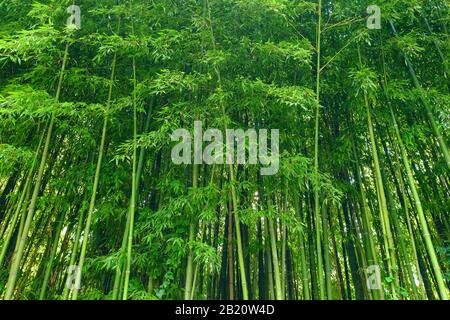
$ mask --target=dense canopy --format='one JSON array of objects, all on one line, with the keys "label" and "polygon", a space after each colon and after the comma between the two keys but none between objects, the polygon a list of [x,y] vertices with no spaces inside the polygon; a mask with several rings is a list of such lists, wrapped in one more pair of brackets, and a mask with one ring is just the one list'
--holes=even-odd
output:
[{"label": "dense canopy", "polygon": [[[280,299],[298,300],[321,299],[448,299],[450,279],[450,156],[448,148],[450,123],[449,66],[449,6],[447,0],[0,0],[0,296],[4,299]],[[279,171],[272,175],[261,175],[261,163],[176,164],[172,159],[172,132],[183,127],[193,133],[195,121],[202,121],[204,129],[279,129]],[[251,153],[250,139],[245,148]],[[380,28],[370,23],[381,21]]]}]

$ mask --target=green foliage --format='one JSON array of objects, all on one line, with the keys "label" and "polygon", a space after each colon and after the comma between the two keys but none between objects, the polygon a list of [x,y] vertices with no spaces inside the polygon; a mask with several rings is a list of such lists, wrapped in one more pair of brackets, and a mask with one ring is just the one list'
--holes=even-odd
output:
[{"label": "green foliage", "polygon": [[[100,300],[121,298],[127,282],[126,299],[179,299],[186,295],[199,299],[243,298],[245,278],[250,299],[271,299],[278,290],[288,299],[321,298],[321,280],[328,286],[325,299],[433,299],[446,297],[437,277],[441,271],[447,286],[450,279],[449,221],[450,176],[442,145],[448,142],[450,125],[448,4],[441,0],[381,0],[382,30],[366,29],[366,1],[321,1],[321,29],[318,28],[318,1],[258,0],[80,1],[83,28],[66,27],[68,0],[0,0],[0,251],[0,296],[5,297],[18,235],[30,211],[34,193],[36,207],[29,223],[12,299],[38,299],[41,286],[46,289],[45,299],[76,298],[75,290],[64,290],[69,265],[79,265],[81,251],[87,249],[78,299]],[[280,129],[280,169],[275,176],[260,176],[262,164],[176,165],[171,161],[171,132],[182,127],[191,132],[197,119],[210,129]],[[376,292],[366,289],[365,267],[380,265],[383,289]],[[317,168],[314,161],[316,119],[318,124]],[[61,233],[55,232],[61,218]],[[98,188],[93,187],[97,170]],[[50,264],[48,280],[43,278]],[[91,226],[86,230],[89,211]],[[247,140],[244,151],[251,150]],[[391,31],[391,21],[398,33]]]}]

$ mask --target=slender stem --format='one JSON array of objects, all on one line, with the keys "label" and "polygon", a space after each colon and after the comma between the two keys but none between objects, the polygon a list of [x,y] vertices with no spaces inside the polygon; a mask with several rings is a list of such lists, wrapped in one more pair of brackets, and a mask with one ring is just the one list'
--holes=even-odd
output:
[{"label": "slender stem", "polygon": [[115,77],[116,63],[117,57],[117,53],[114,53],[112,64],[112,68],[110,80],[108,97],[106,106],[101,139],[98,158],[96,168],[93,184],[92,192],[84,230],[84,233],[79,262],[78,265],[79,270],[76,272],[75,285],[75,290],[72,296],[72,300],[77,300],[80,287],[81,287],[82,272],[86,253],[93,213],[94,212],[97,192],[100,176],[101,169],[104,153],[104,148],[106,140],[106,136],[109,118],[108,118],[111,103],[113,86]]},{"label": "slender stem", "polygon": [[[28,234],[35,211],[38,197],[41,186],[43,175],[47,160],[51,138],[53,133],[54,125],[56,118],[55,112],[52,112],[51,119],[47,131],[44,147],[32,196],[24,226],[17,250],[13,255],[5,296],[5,300],[10,300],[13,296],[18,273],[26,242],[28,238]],[[67,43],[65,47],[64,55],[60,72],[58,84],[55,98],[55,102],[59,102],[65,68],[68,59],[69,43]]]}]

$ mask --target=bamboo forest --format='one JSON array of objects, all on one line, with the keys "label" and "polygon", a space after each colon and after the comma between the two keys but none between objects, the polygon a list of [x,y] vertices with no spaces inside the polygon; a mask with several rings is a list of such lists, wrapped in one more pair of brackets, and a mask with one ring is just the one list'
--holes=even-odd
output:
[{"label": "bamboo forest", "polygon": [[450,274],[450,60],[450,5],[444,0],[15,0],[0,0],[0,300],[449,300]]}]

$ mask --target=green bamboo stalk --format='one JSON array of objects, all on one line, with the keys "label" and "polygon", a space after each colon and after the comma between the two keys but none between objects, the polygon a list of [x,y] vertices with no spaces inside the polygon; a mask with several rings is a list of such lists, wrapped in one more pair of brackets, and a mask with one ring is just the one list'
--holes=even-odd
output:
[{"label": "green bamboo stalk", "polygon": [[59,217],[59,221],[57,221],[57,225],[55,234],[53,242],[51,246],[51,251],[47,261],[44,277],[40,291],[39,298],[39,300],[44,300],[47,292],[48,285],[48,281],[51,273],[55,258],[58,247],[58,245],[65,215],[63,212]]},{"label": "green bamboo stalk", "polygon": [[86,224],[84,229],[84,233],[80,256],[78,266],[79,270],[76,274],[75,283],[75,289],[72,296],[72,300],[77,300],[82,277],[82,270],[86,254],[87,246],[90,230],[92,220],[92,216],[95,208],[95,204],[97,192],[101,169],[104,153],[104,148],[106,140],[106,136],[109,118],[108,113],[111,105],[113,85],[115,77],[116,63],[117,57],[117,53],[114,53],[112,64],[112,68],[109,87],[109,91],[107,101],[103,125],[101,140],[95,174],[90,202],[86,220]]},{"label": "green bamboo stalk", "polygon": [[275,282],[275,286],[276,300],[283,300],[282,290],[281,285],[281,280],[280,275],[278,255],[277,251],[276,242],[275,230],[273,222],[271,218],[266,218],[266,220],[268,224],[269,233],[270,237],[271,253],[273,265],[273,275]]},{"label": "green bamboo stalk", "polygon": [[[77,256],[79,243],[81,235],[83,223],[84,214],[85,210],[84,205],[83,208],[80,210],[79,217],[77,224],[77,227],[73,244],[72,251],[70,255],[70,259],[69,266],[74,266],[75,262]],[[71,291],[70,287],[66,284],[64,285],[63,296],[62,300],[68,300]],[[69,277],[69,274],[66,276]]]},{"label": "green bamboo stalk", "polygon": [[[433,114],[432,109],[428,101],[424,95],[423,89],[419,82],[411,62],[405,53],[402,51],[403,56],[405,60],[406,64],[414,85],[418,90],[420,94],[419,96],[422,102],[425,107],[427,115],[433,131],[437,139],[445,160],[448,168],[450,169],[450,154],[447,145],[443,136],[437,124]],[[392,21],[389,21],[391,29],[395,36],[398,35],[394,25]]]},{"label": "green bamboo stalk", "polygon": [[[41,186],[44,171],[49,151],[50,142],[53,132],[56,115],[53,111],[48,128],[43,151],[38,171],[32,196],[28,210],[22,234],[20,239],[18,248],[13,257],[7,284],[7,289],[5,295],[5,300],[10,300],[13,296],[18,273],[24,249],[28,236],[28,232],[30,228],[36,208],[37,200]],[[59,102],[65,68],[68,59],[69,43],[67,43],[65,47],[64,55],[59,77],[55,100],[57,102]]]},{"label": "green bamboo stalk", "polygon": [[[29,192],[30,186],[32,182],[31,182],[35,169],[38,158],[39,151],[41,147],[43,141],[45,130],[44,130],[41,135],[39,143],[35,153],[31,167],[29,170],[26,180],[25,185],[21,193],[20,198],[16,206],[16,210],[15,211],[4,241],[0,255],[0,267],[3,265],[4,259],[12,236],[15,229],[16,224],[19,217],[22,217],[22,205],[25,201],[26,196]],[[20,237],[20,232],[18,235],[18,240]]]},{"label": "green bamboo stalk", "polygon": [[[363,178],[361,177],[359,161],[356,152],[356,147],[353,148],[353,153],[356,164],[356,170],[355,170],[360,192],[362,205],[362,223],[364,231],[363,236],[365,240],[365,247],[367,256],[367,260],[369,265],[379,265],[376,253],[375,244],[372,234],[373,231],[372,216],[367,204],[367,198],[363,183]],[[371,295],[376,299],[384,299],[384,294],[383,290],[376,290]]]},{"label": "green bamboo stalk", "polygon": [[[191,246],[195,239],[195,222],[191,221],[189,228],[189,235],[188,240],[189,250],[187,262],[186,271],[185,289],[184,296],[185,300],[192,300],[191,293],[193,286],[193,252]],[[193,167],[193,180],[192,182],[194,191],[198,186],[198,182],[199,170],[198,165],[194,164]]]},{"label": "green bamboo stalk", "polygon": [[281,224],[281,238],[282,236],[281,245],[281,287],[282,299],[285,299],[286,293],[286,274],[287,276],[286,263],[287,243],[287,228],[285,224]]},{"label": "green bamboo stalk", "polygon": [[318,0],[318,20],[316,36],[316,52],[317,56],[316,67],[316,100],[315,123],[314,154],[314,214],[316,243],[317,259],[317,281],[319,289],[319,296],[321,300],[325,300],[325,288],[324,273],[322,253],[322,243],[321,239],[322,230],[320,214],[320,205],[319,182],[319,128],[320,106],[320,83],[321,61],[321,44],[322,4],[322,0]]},{"label": "green bamboo stalk", "polygon": [[[247,280],[243,253],[242,240],[240,226],[240,220],[238,212],[238,204],[236,192],[235,187],[235,176],[233,164],[228,164],[228,170],[229,176],[231,183],[231,192],[235,222],[236,236],[237,249],[238,257],[238,262],[241,279],[242,291],[243,296],[243,300],[248,300],[248,293]],[[212,45],[214,50],[216,49],[215,39],[212,25],[211,10],[208,0],[205,0],[205,7],[207,8],[208,16],[208,23],[210,32],[211,40]],[[214,69],[217,76],[217,80],[219,89],[222,90],[222,85],[221,74],[219,68],[214,64]],[[226,119],[226,112],[224,103],[221,99],[221,106],[222,116]],[[226,132],[227,128],[226,122],[224,125],[224,132]]]},{"label": "green bamboo stalk", "polygon": [[322,208],[322,217],[323,235],[324,257],[325,270],[326,288],[326,298],[329,300],[333,300],[332,286],[331,279],[331,266],[329,248],[329,235],[328,226],[327,213],[326,211],[327,209],[324,205]]},{"label": "green bamboo stalk", "polygon": [[[303,296],[304,300],[311,300],[310,296],[309,277],[307,269],[306,258],[305,250],[306,252],[306,250],[304,238],[304,231],[303,226],[300,230],[299,238],[300,260],[301,269],[302,281]],[[297,214],[301,219],[302,223],[304,220],[300,211],[300,206],[299,202],[302,200],[298,197],[297,201],[294,202],[295,210]]]},{"label": "green bamboo stalk", "polygon": [[136,64],[134,56],[133,58],[133,145],[132,176],[132,192],[131,196],[129,209],[130,221],[130,226],[128,235],[127,248],[127,257],[126,266],[124,287],[123,296],[123,300],[127,300],[128,296],[129,276],[130,276],[132,248],[133,238],[134,222],[135,214],[136,198],[137,190],[137,180],[136,176],[137,164],[137,114],[136,91]]},{"label": "green bamboo stalk", "polygon": [[[380,164],[373,127],[371,112],[367,94],[365,91],[364,96],[364,100],[367,117],[367,122],[374,168],[376,189],[379,205],[380,217],[383,233],[384,244],[386,249],[386,258],[388,267],[388,271],[391,276],[393,276],[394,280],[390,282],[391,289],[391,293],[394,299],[397,297],[398,278],[397,273],[397,268],[395,248],[391,227],[387,205],[387,202],[382,179]],[[359,46],[357,47],[360,66],[362,66],[362,60]]]},{"label": "green bamboo stalk", "polygon": [[400,147],[402,160],[407,174],[408,184],[411,190],[415,204],[418,216],[422,234],[430,260],[438,287],[439,294],[442,300],[448,300],[449,298],[448,290],[444,281],[442,272],[431,237],[427,221],[424,214],[422,204],[415,183],[414,176],[412,172],[406,149],[403,143],[397,122],[391,106],[390,107],[390,111],[391,117],[397,138],[397,141]]},{"label": "green bamboo stalk", "polygon": [[[139,185],[141,178],[144,161],[145,153],[145,148],[141,148],[140,150],[138,163],[136,173],[136,193],[135,198],[137,202],[139,190]],[[120,285],[122,277],[122,266],[120,262],[116,267],[115,277],[114,280],[112,296],[111,300],[117,300],[118,298]],[[127,241],[129,232],[130,222],[130,215],[127,215],[126,225],[121,245],[120,253],[124,252],[127,245]],[[153,106],[155,100],[156,99],[152,98],[148,110],[147,118],[145,124],[144,133],[148,132],[149,127],[150,123]]]},{"label": "green bamboo stalk", "polygon": [[[443,278],[443,274],[439,264],[432,240],[427,221],[423,210],[422,203],[420,199],[413,173],[412,172],[410,162],[400,131],[393,109],[391,105],[389,95],[386,89],[387,81],[387,75],[384,60],[384,56],[382,53],[383,71],[383,84],[384,92],[388,101],[390,115],[401,154],[402,161],[406,171],[408,184],[411,190],[417,212],[423,238],[424,238],[426,249],[428,253],[435,277],[441,299],[446,300],[449,298],[448,291]],[[413,67],[408,64],[410,69],[412,70],[412,75],[414,75]],[[415,82],[418,86],[417,78],[413,77]],[[395,33],[395,29],[391,21],[391,26]]]}]

